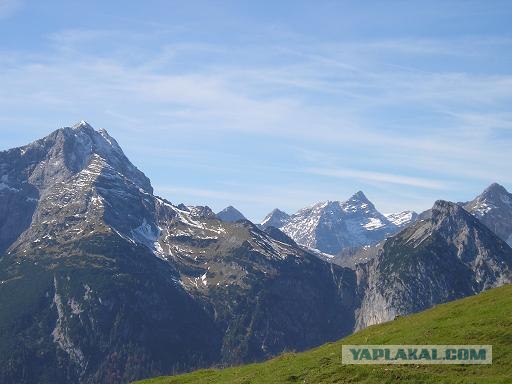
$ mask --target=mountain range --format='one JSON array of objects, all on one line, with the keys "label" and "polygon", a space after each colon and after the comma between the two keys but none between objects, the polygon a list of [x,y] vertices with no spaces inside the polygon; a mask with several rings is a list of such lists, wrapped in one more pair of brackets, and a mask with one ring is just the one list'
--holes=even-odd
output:
[{"label": "mountain range", "polygon": [[268,214],[261,223],[262,227],[274,226],[280,229],[299,244],[325,253],[335,255],[347,249],[356,249],[368,245],[373,245],[379,242],[415,221],[418,215],[414,212],[410,211],[386,215],[380,213],[362,191],[358,191],[346,201],[332,201],[320,202],[309,207],[304,208],[291,215],[277,209]]},{"label": "mountain range", "polygon": [[0,333],[0,383],[50,383],[120,383],[139,378],[217,364],[232,364],[263,359],[287,349],[304,349],[351,332],[355,324],[354,308],[357,304],[355,273],[348,269],[328,264],[291,242],[281,242],[246,220],[233,223],[220,221],[209,208],[175,205],[154,195],[150,182],[124,155],[114,139],[105,131],[97,131],[84,121],[73,127],[63,128],[29,145],[0,153],[1,180],[0,201],[1,254],[0,261]]},{"label": "mountain range", "polygon": [[[303,350],[344,336],[360,328],[512,281],[512,250],[502,238],[508,236],[506,195],[494,185],[484,199],[462,205],[441,201],[436,202],[431,210],[417,217],[412,213],[390,216],[381,215],[361,191],[344,202],[323,202],[289,216],[276,210],[259,227],[237,215],[234,208],[215,214],[209,207],[174,204],[155,195],[149,179],[128,160],[117,142],[104,130],[96,130],[84,121],[72,127],[62,128],[29,145],[0,153],[0,383],[120,383],[152,376],[181,372],[201,367],[222,366],[262,360],[288,350]],[[373,257],[350,268],[338,265],[328,254],[378,243],[380,248]],[[494,208],[481,209],[483,203]]]}]

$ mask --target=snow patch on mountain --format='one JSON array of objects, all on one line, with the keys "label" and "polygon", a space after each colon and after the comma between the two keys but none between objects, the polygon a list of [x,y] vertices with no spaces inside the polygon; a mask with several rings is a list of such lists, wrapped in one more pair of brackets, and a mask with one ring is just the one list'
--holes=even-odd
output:
[{"label": "snow patch on mountain", "polygon": [[369,221],[365,224],[362,226],[368,230],[375,230],[380,228],[386,225],[386,224],[382,222],[379,218],[373,218],[373,217],[369,219]]},{"label": "snow patch on mountain", "polygon": [[374,244],[384,239],[388,235],[396,232],[398,227],[379,212],[363,193],[361,190],[344,202],[334,201],[320,202],[310,207],[304,208],[289,217],[286,222],[280,229],[299,244],[316,249],[328,254],[335,254],[346,248],[359,247],[365,245]]},{"label": "snow patch on mountain", "polygon": [[416,221],[418,215],[415,211],[406,211],[395,213],[385,214],[385,217],[391,222],[397,226],[401,228],[402,228]]},{"label": "snow patch on mountain", "polygon": [[465,209],[480,220],[501,238],[511,245],[512,241],[512,195],[502,186],[494,182],[473,200],[463,205]]}]

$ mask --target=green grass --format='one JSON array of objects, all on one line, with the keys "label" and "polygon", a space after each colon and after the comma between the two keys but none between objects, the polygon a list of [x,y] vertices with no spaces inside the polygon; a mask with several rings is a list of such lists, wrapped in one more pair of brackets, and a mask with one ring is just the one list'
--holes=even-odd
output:
[{"label": "green grass", "polygon": [[[232,384],[267,383],[395,383],[399,382],[412,383],[512,383],[512,285],[506,285],[472,297],[437,306],[429,310],[365,329],[341,340],[301,353],[287,353],[266,362],[218,370],[208,369],[177,376],[156,378],[138,382],[140,384],[166,384],[213,383]],[[493,365],[376,365],[350,366],[341,364],[341,344],[491,344],[493,348]]]}]

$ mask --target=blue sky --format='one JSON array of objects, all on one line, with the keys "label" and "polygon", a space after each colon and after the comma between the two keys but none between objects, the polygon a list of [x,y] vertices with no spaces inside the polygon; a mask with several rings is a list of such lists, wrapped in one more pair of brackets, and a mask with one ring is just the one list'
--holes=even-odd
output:
[{"label": "blue sky", "polygon": [[425,210],[438,198],[459,201],[470,199],[495,180],[511,190],[512,94],[512,3],[508,1],[350,1],[86,1],[0,0],[0,149],[22,145],[83,119],[97,128],[106,128],[119,142],[131,160],[150,177],[156,192],[172,201],[208,205],[216,211],[231,203],[256,222],[275,206],[290,212],[322,200],[344,200],[360,189],[385,213],[406,209]]}]

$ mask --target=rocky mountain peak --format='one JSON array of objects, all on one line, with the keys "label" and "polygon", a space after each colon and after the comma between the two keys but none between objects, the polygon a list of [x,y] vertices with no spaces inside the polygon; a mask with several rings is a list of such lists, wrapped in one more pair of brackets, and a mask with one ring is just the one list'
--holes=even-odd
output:
[{"label": "rocky mountain peak", "polygon": [[350,212],[367,211],[371,211],[375,210],[375,206],[373,204],[366,196],[362,191],[358,191],[347,200],[345,202],[339,203],[341,207],[344,211]]},{"label": "rocky mountain peak", "polygon": [[508,191],[501,185],[497,183],[492,183],[491,185],[484,190],[481,196],[490,197],[502,196],[503,195],[508,195]]},{"label": "rocky mountain peak", "polygon": [[272,212],[267,216],[290,216],[287,213],[277,208],[273,209],[275,210],[270,211]]},{"label": "rocky mountain peak", "polygon": [[[439,239],[455,246],[461,252],[466,249],[471,248],[468,242],[472,241],[474,233],[484,234],[490,230],[458,204],[452,202],[441,200],[437,200],[429,211],[429,215],[424,216],[412,226],[395,236],[395,240],[399,242],[403,241],[414,248],[421,246],[427,238],[432,239],[434,235]],[[496,238],[493,234],[491,237]],[[484,235],[489,237],[489,234]],[[483,237],[479,239],[482,241]]]},{"label": "rocky mountain peak", "polygon": [[463,208],[456,204],[448,201],[442,200],[437,200],[434,204],[432,208],[432,217],[438,217],[444,215],[461,214],[461,212],[465,212]]},{"label": "rocky mountain peak", "polygon": [[235,222],[240,220],[244,220],[246,219],[244,215],[234,207],[233,206],[229,206],[216,214],[217,218],[222,221],[227,222]]},{"label": "rocky mountain peak", "polygon": [[263,220],[260,225],[264,228],[270,227],[270,226],[278,228],[282,226],[286,223],[290,216],[288,214],[281,210],[276,208],[267,215]]},{"label": "rocky mountain peak", "polygon": [[370,202],[366,196],[363,191],[359,190],[354,195],[353,194],[349,200],[359,201],[364,202],[370,203]]},{"label": "rocky mountain peak", "polygon": [[382,240],[387,236],[397,231],[398,227],[387,219],[384,215],[380,213],[362,191],[359,191],[343,202],[337,201],[329,201],[318,203],[310,207],[304,208],[292,215],[281,228],[289,236],[299,244],[316,249],[324,253],[335,254],[346,248],[355,248],[365,245],[372,245]]},{"label": "rocky mountain peak", "polygon": [[65,127],[57,130],[46,137],[20,149],[21,158],[19,159],[20,165],[27,163],[31,183],[42,189],[64,180],[75,174],[85,170],[93,164],[97,166],[102,164],[111,168],[115,172],[123,176],[147,192],[152,194],[152,189],[149,179],[130,162],[115,139],[104,129],[96,130],[85,120],[70,127]]},{"label": "rocky mountain peak", "polygon": [[87,121],[83,120],[80,121],[80,122],[72,126],[71,128],[75,130],[85,130],[94,131],[94,129]]},{"label": "rocky mountain peak", "polygon": [[484,223],[489,228],[501,238],[512,245],[512,194],[507,191],[503,186],[497,183],[493,183],[488,187],[478,196],[473,200],[463,205],[465,209]]},{"label": "rocky mountain peak", "polygon": [[[395,235],[387,239],[372,257],[369,263],[356,265],[361,281],[369,287],[365,291],[357,327],[365,326],[392,319],[397,315],[419,311],[438,303],[469,295],[511,281],[512,277],[512,250],[483,224],[459,205],[448,201],[437,200],[428,215],[422,215],[419,221]],[[401,285],[404,280],[408,282],[406,289]]]},{"label": "rocky mountain peak", "polygon": [[471,225],[475,222],[475,219],[461,206],[455,203],[443,200],[437,200],[434,204],[430,211],[429,217],[419,222],[411,228],[416,232],[412,237],[422,238],[430,235],[431,230],[440,230],[440,233],[444,233],[450,236],[459,232]]},{"label": "rocky mountain peak", "polygon": [[483,216],[490,211],[496,208],[512,208],[512,195],[501,185],[497,183],[493,183],[488,187],[479,195],[472,201],[466,204],[466,208],[474,212],[478,216]]}]

